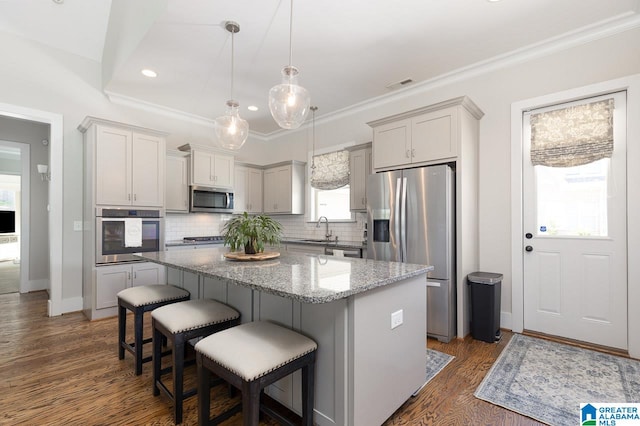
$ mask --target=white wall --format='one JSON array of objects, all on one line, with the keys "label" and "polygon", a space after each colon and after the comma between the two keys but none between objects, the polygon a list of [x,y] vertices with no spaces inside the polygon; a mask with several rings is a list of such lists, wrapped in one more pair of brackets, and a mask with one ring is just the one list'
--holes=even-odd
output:
[{"label": "white wall", "polygon": [[[358,106],[350,113],[328,120],[316,119],[316,144],[318,148],[351,141],[358,143],[370,141],[372,132],[365,122],[466,94],[486,113],[480,124],[479,211],[480,230],[479,240],[481,269],[504,273],[502,311],[511,312],[510,201],[510,106],[512,102],[640,72],[640,30],[634,29],[599,40],[580,44],[572,48],[460,80],[454,77],[434,83],[419,92],[414,88],[387,101]],[[0,102],[62,114],[64,118],[63,299],[81,296],[81,249],[82,239],[80,233],[73,231],[73,221],[82,218],[82,150],[82,135],[76,128],[86,114],[170,132],[167,148],[172,149],[186,142],[213,143],[213,129],[204,125],[110,103],[101,90],[100,64],[6,34],[0,34],[0,57],[4,58],[0,73]],[[284,133],[267,142],[250,139],[238,156],[239,160],[261,165],[290,159],[306,161],[310,140],[306,129]]]}]

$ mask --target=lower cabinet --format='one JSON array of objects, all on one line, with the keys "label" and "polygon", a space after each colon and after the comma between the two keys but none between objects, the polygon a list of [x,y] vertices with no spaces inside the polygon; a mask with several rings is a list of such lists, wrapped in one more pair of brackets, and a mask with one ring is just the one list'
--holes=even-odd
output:
[{"label": "lower cabinet", "polygon": [[161,265],[149,262],[141,262],[137,263],[133,263],[99,266],[95,267],[95,302],[92,311],[91,319],[103,318],[109,316],[113,316],[117,314],[117,293],[126,288],[142,285],[161,284],[166,284],[166,278],[165,267]]}]

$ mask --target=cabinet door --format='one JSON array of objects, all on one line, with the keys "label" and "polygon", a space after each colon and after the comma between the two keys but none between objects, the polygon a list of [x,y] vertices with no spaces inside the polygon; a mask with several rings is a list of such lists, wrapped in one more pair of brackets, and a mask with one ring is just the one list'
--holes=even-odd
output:
[{"label": "cabinet door", "polygon": [[374,129],[373,155],[374,159],[374,168],[384,168],[411,163],[411,119],[406,119],[395,122],[379,126]]},{"label": "cabinet door", "polygon": [[277,179],[277,169],[268,169],[264,171],[264,188],[263,211],[266,213],[272,213],[277,211],[278,196]]},{"label": "cabinet door", "polygon": [[249,211],[248,204],[249,206],[249,201],[248,168],[243,166],[236,166],[234,174],[234,213],[242,213],[245,211]]},{"label": "cabinet door", "polygon": [[145,263],[133,264],[132,267],[132,286],[166,284],[166,268],[162,265],[149,262],[143,262]]},{"label": "cabinet door", "polygon": [[213,182],[213,154],[200,151],[192,150],[191,155],[191,178],[192,176],[191,183],[194,185],[198,185],[211,186]]},{"label": "cabinet door", "polygon": [[120,129],[101,126],[96,126],[96,167],[95,171],[96,185],[96,204],[103,205],[131,205],[132,201],[131,187],[132,183],[131,167],[132,163],[132,132]]},{"label": "cabinet door", "polygon": [[457,117],[455,109],[445,109],[413,118],[412,124],[412,162],[419,162],[441,160],[453,158],[457,157],[457,139],[456,135],[457,123]]},{"label": "cabinet door", "polygon": [[155,206],[162,207],[164,204],[164,182],[165,144],[163,138],[136,133],[133,133],[133,163],[132,167],[133,183],[133,200],[132,204],[139,206]]},{"label": "cabinet door", "polygon": [[366,183],[368,175],[371,173],[371,148],[367,148],[350,152],[350,210],[366,210]]},{"label": "cabinet door", "polygon": [[109,308],[117,306],[117,293],[131,286],[131,265],[115,265],[113,266],[102,266],[96,268],[96,285],[95,294],[96,299],[95,303],[96,309],[100,309]]},{"label": "cabinet door", "polygon": [[263,174],[261,169],[249,168],[246,175],[247,185],[247,211],[251,213],[261,213],[263,206]]},{"label": "cabinet door", "polygon": [[187,159],[184,157],[179,157],[167,156],[166,161],[166,203],[165,207],[167,211],[184,212],[188,212],[188,182]]},{"label": "cabinet door", "polygon": [[225,155],[215,154],[213,157],[213,183],[215,187],[232,188],[234,184],[234,157]]}]

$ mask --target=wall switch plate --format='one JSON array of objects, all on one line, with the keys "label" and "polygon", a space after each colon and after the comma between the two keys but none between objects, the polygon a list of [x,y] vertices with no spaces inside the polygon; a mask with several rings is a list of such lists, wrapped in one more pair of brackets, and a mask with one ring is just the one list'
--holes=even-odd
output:
[{"label": "wall switch plate", "polygon": [[83,222],[81,221],[74,221],[73,223],[73,227],[74,231],[82,231],[83,229]]},{"label": "wall switch plate", "polygon": [[393,329],[403,324],[403,310],[399,310],[397,311],[392,313],[391,316],[391,329]]}]

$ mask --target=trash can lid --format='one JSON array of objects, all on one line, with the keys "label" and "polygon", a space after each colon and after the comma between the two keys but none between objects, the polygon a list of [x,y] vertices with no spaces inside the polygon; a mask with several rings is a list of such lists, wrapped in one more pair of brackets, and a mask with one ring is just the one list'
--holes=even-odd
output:
[{"label": "trash can lid", "polygon": [[503,274],[486,272],[475,272],[468,274],[468,280],[471,282],[483,284],[495,284],[501,281],[503,277]]}]

